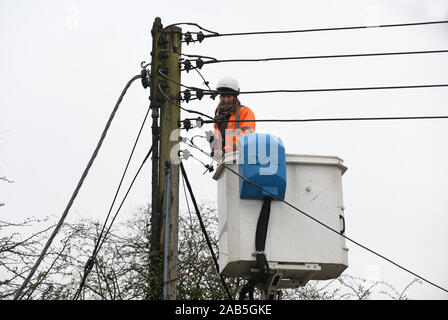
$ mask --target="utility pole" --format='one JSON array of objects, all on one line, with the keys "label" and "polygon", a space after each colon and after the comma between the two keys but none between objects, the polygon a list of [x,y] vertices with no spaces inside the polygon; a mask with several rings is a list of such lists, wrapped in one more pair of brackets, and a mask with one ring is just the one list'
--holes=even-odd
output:
[{"label": "utility pole", "polygon": [[[151,291],[146,295],[146,299],[162,299],[163,293],[163,271],[164,225],[167,224],[169,244],[168,242],[167,276],[169,280],[177,277],[177,267],[179,203],[179,165],[171,163],[170,154],[178,155],[179,145],[179,137],[178,124],[180,120],[180,109],[173,103],[180,104],[180,77],[180,65],[178,61],[181,51],[181,45],[182,31],[180,27],[171,26],[164,29],[160,18],[156,18],[153,25],[152,32],[153,41],[152,50],[150,97],[152,109],[153,125],[153,146],[158,145],[153,149],[152,200],[150,254],[149,276]],[[176,299],[176,281],[167,282],[166,293],[167,299]],[[171,165],[169,186],[166,186],[166,179],[165,170],[167,161]],[[169,209],[169,221],[164,221],[164,215],[166,204]],[[169,188],[169,199],[165,199],[165,188]],[[157,126],[160,109],[160,128]],[[173,81],[169,80],[159,73],[162,73]]]}]

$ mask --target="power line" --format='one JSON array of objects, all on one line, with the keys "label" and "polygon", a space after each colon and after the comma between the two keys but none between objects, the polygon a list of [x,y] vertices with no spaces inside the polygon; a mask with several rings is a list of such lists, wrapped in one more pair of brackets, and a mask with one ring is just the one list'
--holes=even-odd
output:
[{"label": "power line", "polygon": [[135,80],[142,78],[142,75],[136,75],[128,82],[120,95],[116,104],[113,109],[112,113],[111,113],[97,145],[81,177],[65,209],[58,223],[38,258],[35,264],[31,269],[29,274],[15,294],[14,300],[20,299],[21,294],[27,285],[30,281],[37,269],[44,258],[53,240],[59,231],[62,226],[67,215],[72,205],[76,198],[78,193],[82,186],[84,181],[87,176],[90,169],[98,153],[107,134],[109,128],[114,118],[120,104],[128,89]]},{"label": "power line", "polygon": [[226,63],[233,62],[266,62],[270,61],[293,60],[323,59],[340,58],[368,57],[386,56],[407,55],[430,54],[448,53],[448,50],[444,49],[444,50],[415,51],[393,52],[366,53],[348,54],[326,55],[304,56],[281,57],[261,58],[234,59],[215,59],[207,61],[203,61],[203,64]]},{"label": "power line", "polygon": [[379,28],[402,27],[419,26],[428,25],[443,24],[448,23],[448,21],[445,20],[441,21],[414,22],[410,23],[388,24],[373,26],[352,26],[338,27],[318,28],[306,29],[286,30],[264,31],[245,32],[227,33],[217,33],[205,35],[204,38],[222,37],[229,36],[257,35],[270,34],[278,34],[301,33],[317,32],[328,31],[340,31],[347,30],[368,29]]},{"label": "power line", "polygon": [[[132,150],[130,154],[118,186],[113,200],[112,202],[107,216],[100,234],[99,236],[99,240],[101,239],[107,222],[110,216],[111,212],[116,200],[122,184],[132,158],[134,153],[143,129],[145,125],[149,112],[151,108],[149,107],[146,113],[143,121],[140,128],[137,136],[134,143]],[[98,252],[100,248],[99,241],[98,242],[94,249],[93,253],[95,256]],[[105,235],[104,236],[105,239],[110,228],[109,226],[109,228]],[[111,226],[115,219],[116,215],[115,216],[113,220],[112,219]],[[151,153],[152,149],[152,146],[149,152]]]},{"label": "power line", "polygon": [[[412,89],[421,88],[432,88],[447,87],[448,84],[427,84],[425,85],[412,85],[390,86],[355,87],[339,88],[328,88],[306,89],[280,89],[268,90],[246,91],[240,92],[240,94],[255,94],[278,93],[301,93],[324,92],[351,91],[382,90]],[[227,62],[255,62],[266,61],[283,60],[306,59],[333,58],[361,57],[374,56],[400,55],[421,54],[448,53],[448,50],[433,50],[431,51],[419,51],[397,52],[372,53],[360,54],[334,55],[311,56],[291,57],[266,58],[254,59],[237,59],[219,60],[214,58],[206,57],[214,60],[202,62],[201,64]],[[197,99],[201,100],[204,95],[210,95],[213,100],[219,93],[217,90],[204,90],[199,88],[186,86],[177,82],[177,84],[189,89],[184,91],[184,100],[188,102]],[[195,91],[197,95],[192,95],[189,90]],[[161,72],[158,72],[171,81],[173,81]],[[200,67],[190,67],[196,70]],[[196,57],[200,57],[202,56],[194,55]]]},{"label": "power line", "polygon": [[[143,121],[140,128],[127,162],[121,178],[116,191],[112,202],[101,231],[99,236],[96,242],[93,252],[91,256],[88,260],[85,267],[83,277],[79,287],[73,299],[76,300],[80,293],[82,288],[84,285],[88,275],[92,268],[94,263],[96,263],[96,257],[110,230],[121,208],[121,206],[126,198],[127,194],[124,198],[111,223],[105,234],[104,233],[106,226],[112,211],[114,205],[117,198],[128,169],[132,158],[140,137],[142,131],[146,122],[149,112],[151,108],[149,107],[146,113]],[[150,152],[153,151],[151,147]]]},{"label": "power line", "polygon": [[[217,161],[222,165],[228,170],[242,179],[246,182],[267,193],[275,199],[281,201],[293,209],[301,213],[324,227],[333,232],[337,234],[358,246],[366,250],[383,259],[405,271],[443,291],[448,293],[448,289],[446,289],[410,270],[406,268],[401,265],[369,248],[354,240],[334,229],[300,209],[281,198],[259,185],[248,179],[244,177],[221,161]],[[211,158],[213,158],[210,155],[198,147],[194,145],[189,145],[199,150],[206,155]]]},{"label": "power line", "polygon": [[[170,78],[160,70],[159,69],[159,74],[161,75],[168,80],[176,84],[188,89],[193,90],[203,90],[197,87],[187,86],[174,80]],[[207,86],[207,87],[210,91],[212,90],[209,85],[209,81],[207,81],[199,70],[201,68],[197,67],[191,67],[190,65],[190,67],[183,69],[180,70],[183,71],[187,71],[187,73],[190,69],[194,69],[199,75],[202,79],[203,80],[203,84]],[[185,64],[189,64],[188,60],[183,63]],[[183,55],[190,56],[192,55],[180,54]],[[195,57],[204,57],[202,56],[196,56],[195,54]],[[213,59],[215,58],[208,57],[207,58]]]},{"label": "power line", "polygon": [[[321,118],[299,119],[272,119],[238,120],[223,120],[219,122],[222,122],[276,122],[315,122],[338,121],[374,121],[397,120],[420,120],[443,119],[448,119],[448,116],[401,116],[399,117],[365,117],[343,118]],[[188,120],[194,120],[199,121],[200,125],[210,123],[216,123],[216,120],[204,120],[201,118],[195,118],[193,119],[185,119]]]},{"label": "power line", "polygon": [[182,175],[182,182],[184,193],[185,198],[188,211],[190,223],[190,225],[194,224],[192,222],[192,217],[189,203],[186,191],[185,183],[185,179]]},{"label": "power line", "polygon": [[175,84],[188,89],[193,90],[203,90],[200,88],[194,87],[185,85],[176,81],[175,80],[171,78],[160,70],[159,69],[159,74],[166,79]]},{"label": "power line", "polygon": [[240,94],[254,94],[277,93],[301,93],[322,92],[326,92],[349,91],[355,91],[378,90],[388,90],[405,89],[428,88],[448,87],[448,84],[429,84],[427,85],[416,85],[394,86],[389,86],[367,87],[359,87],[337,88],[333,88],[311,89],[286,89],[268,90],[250,91],[240,92]]},{"label": "power line", "polygon": [[209,85],[209,81],[206,81],[206,80],[202,74],[198,69],[199,68],[195,68],[195,70],[199,75],[202,79],[204,84],[206,85],[209,90],[212,90]]},{"label": "power line", "polygon": [[[358,87],[334,88],[328,88],[306,89],[279,89],[267,90],[247,91],[243,91],[238,94],[261,94],[284,93],[304,93],[327,92],[359,91],[382,90],[395,90],[406,89],[429,88],[435,88],[448,87],[448,84],[425,84],[423,85],[411,85],[389,86]],[[189,92],[189,97],[183,100],[189,101],[201,99],[203,95],[210,95],[212,98],[219,94],[219,92],[215,90],[204,90],[200,89],[200,94],[196,93],[196,97]]]},{"label": "power line", "polygon": [[[268,90],[246,91],[241,92],[238,94],[262,94],[285,93],[305,93],[328,92],[358,91],[388,90],[412,89],[425,88],[437,88],[448,87],[448,84],[428,84],[424,85],[412,85],[390,86],[359,87],[333,88],[302,89],[278,89]],[[184,95],[183,100],[187,101],[200,100],[205,95],[210,95],[212,99],[217,96],[219,92],[215,90],[204,90],[200,89],[196,91],[196,95],[192,95],[190,91],[183,91]],[[213,119],[211,117],[207,116],[209,119]]]},{"label": "power line", "polygon": [[172,100],[168,95],[166,95],[162,88],[160,82],[158,85],[158,88],[161,94],[174,105],[182,110],[183,110],[189,113],[193,113],[201,115],[210,119],[214,119],[212,117],[206,114],[202,113],[198,111],[187,109],[181,106],[177,103]]},{"label": "power line", "polygon": [[82,289],[92,268],[95,263],[95,257],[98,252],[106,239],[107,234],[109,233],[112,226],[126,199],[134,184],[134,183],[143,167],[146,162],[151,154],[154,147],[151,147],[143,160],[126,192],[126,193],[118,208],[116,213],[105,234],[99,246],[97,251],[94,256],[90,257],[86,264],[84,268],[84,274],[79,287],[74,296],[72,300],[76,300],[81,292]]},{"label": "power line", "polygon": [[209,238],[201,217],[200,212],[189,181],[188,177],[186,174],[183,164],[181,160],[180,165],[180,166],[182,174],[185,179],[186,184],[190,194],[191,199],[195,208],[196,212],[200,225],[202,231],[206,241],[212,257],[213,257],[214,263],[218,274],[224,287],[228,297],[231,300],[233,300],[232,296],[223,276],[220,274],[219,269],[219,265],[215,254]]},{"label": "power line", "polygon": [[[126,193],[120,204],[119,208],[118,208],[114,217],[99,246],[95,255],[97,254],[105,240],[105,239],[111,228],[114,221],[122,207],[129,193],[132,188],[134,183],[138,176],[142,168],[151,154],[153,150],[153,147],[151,147],[141,164],[134,177],[129,187],[128,188]],[[76,300],[79,295],[87,277],[91,270],[91,268],[95,262],[95,256],[91,256],[86,264],[86,265],[83,278],[79,288],[78,289],[73,299],[74,300]]]},{"label": "power line", "polygon": [[173,26],[184,25],[189,25],[198,27],[201,30],[214,34],[218,34],[218,33],[204,28],[200,26],[200,25],[196,23],[186,22],[179,22],[181,23],[176,23],[169,25],[165,27],[164,28],[162,32],[163,32],[168,28]]}]

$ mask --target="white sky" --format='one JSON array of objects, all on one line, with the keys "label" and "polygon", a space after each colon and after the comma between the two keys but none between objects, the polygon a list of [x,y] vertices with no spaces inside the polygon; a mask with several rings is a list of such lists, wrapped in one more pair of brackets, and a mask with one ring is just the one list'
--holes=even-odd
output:
[{"label": "white sky", "polygon": [[[140,71],[140,61],[150,61],[151,41],[150,30],[155,17],[159,16],[165,26],[177,22],[192,22],[221,33],[248,31],[297,29],[448,20],[448,1],[413,0],[399,1],[225,1],[104,1],[0,1],[0,176],[7,176],[14,184],[0,184],[1,218],[18,221],[30,216],[61,215],[97,142],[109,115],[125,83]],[[348,236],[442,286],[448,289],[448,232],[448,151],[446,146],[447,120],[416,121],[289,123],[258,123],[257,131],[269,131],[282,137],[287,153],[341,156],[348,169],[343,178],[345,213]],[[202,73],[213,88],[222,75],[231,75],[239,80],[242,91],[276,89],[325,88],[448,83],[448,56],[444,54],[254,63],[213,64],[203,68]],[[448,25],[427,26],[265,36],[217,38],[183,47],[183,53],[207,55],[223,59],[448,49]],[[293,118],[448,115],[445,104],[448,94],[445,88],[326,93],[251,95],[241,96],[242,104],[252,107],[258,119],[277,118]],[[148,105],[148,93],[138,82],[128,91],[101,151],[69,215],[69,220],[84,218],[104,219],[134,140]],[[382,279],[400,289],[413,280],[413,276],[348,242],[349,264],[346,274],[373,279]],[[192,158],[186,164],[198,200],[216,200],[216,181]],[[150,200],[150,166],[146,166],[122,212],[122,218]],[[411,299],[448,299],[448,294],[425,283],[414,285],[407,293]],[[148,126],[130,170],[129,181],[150,145],[150,126]],[[206,98],[197,103],[190,102],[186,107],[212,113],[217,102]],[[182,74],[182,83],[199,87],[202,82],[197,73]],[[183,26],[183,31],[198,31],[193,27]],[[185,200],[181,197],[181,209],[185,209]]]}]

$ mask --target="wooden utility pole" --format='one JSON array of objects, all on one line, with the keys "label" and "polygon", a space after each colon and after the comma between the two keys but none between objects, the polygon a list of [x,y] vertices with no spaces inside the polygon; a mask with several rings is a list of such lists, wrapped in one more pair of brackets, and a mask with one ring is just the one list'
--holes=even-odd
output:
[{"label": "wooden utility pole", "polygon": [[[163,277],[164,224],[168,223],[168,280],[176,278],[177,274],[177,269],[179,202],[178,196],[179,184],[179,165],[172,163],[170,155],[178,155],[179,145],[179,137],[178,124],[180,120],[180,109],[174,104],[179,104],[180,88],[180,66],[178,61],[181,51],[181,43],[182,33],[181,28],[174,26],[163,29],[160,18],[155,18],[152,31],[153,41],[151,69],[151,102],[153,113],[153,146],[155,141],[155,133],[158,141],[158,150],[153,155],[151,235],[150,262],[149,274],[151,290],[147,295],[147,299],[162,299]],[[165,172],[166,162],[171,163],[170,173],[169,200],[165,199],[166,177]],[[167,299],[176,299],[176,281],[167,282]],[[165,207],[168,203],[169,213],[169,221],[164,221]],[[160,128],[155,129],[157,122],[160,109]]]}]

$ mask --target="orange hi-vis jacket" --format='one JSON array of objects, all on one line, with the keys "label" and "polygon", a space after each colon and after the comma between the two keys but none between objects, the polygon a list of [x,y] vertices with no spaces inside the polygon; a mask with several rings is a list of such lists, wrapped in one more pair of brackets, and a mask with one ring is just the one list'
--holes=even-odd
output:
[{"label": "orange hi-vis jacket", "polygon": [[[215,143],[212,149],[216,150],[220,150],[223,148],[222,143],[224,140],[224,152],[235,152],[238,145],[238,141],[239,137],[246,134],[255,132],[255,116],[253,112],[250,108],[245,106],[241,106],[234,115],[233,112],[228,121],[223,122],[221,130],[218,128],[215,122],[214,129]],[[224,132],[225,137],[221,137],[221,132]],[[244,120],[252,120],[248,122]]]}]

